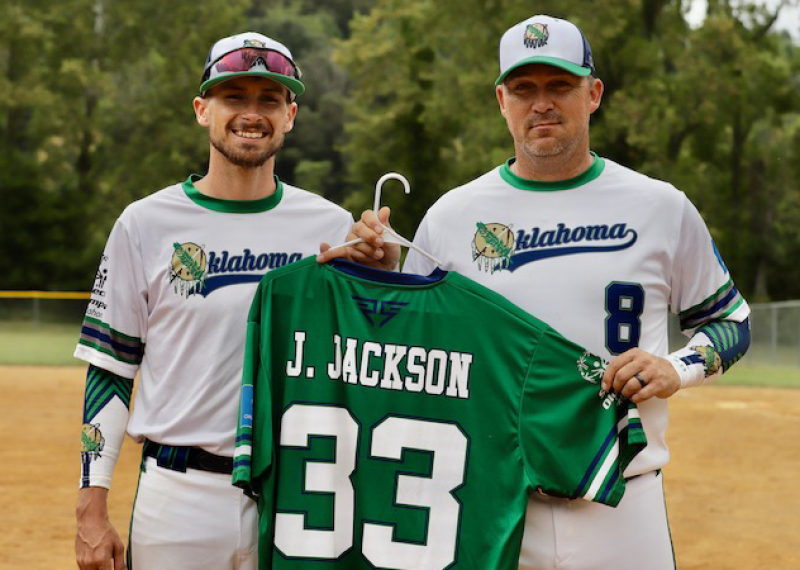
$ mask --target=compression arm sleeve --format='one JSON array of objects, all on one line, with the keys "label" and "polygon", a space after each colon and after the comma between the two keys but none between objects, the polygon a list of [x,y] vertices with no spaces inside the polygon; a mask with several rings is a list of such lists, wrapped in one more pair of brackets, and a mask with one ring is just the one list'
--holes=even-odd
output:
[{"label": "compression arm sleeve", "polygon": [[726,371],[745,354],[750,344],[750,331],[749,318],[741,322],[726,320],[713,320],[698,328],[685,347],[671,354],[667,357],[678,373],[681,381],[681,388],[703,385],[712,381]]},{"label": "compression arm sleeve", "polygon": [[110,488],[113,470],[119,455],[128,420],[133,381],[89,364],[87,375],[81,436],[81,473],[80,488],[92,486]]}]

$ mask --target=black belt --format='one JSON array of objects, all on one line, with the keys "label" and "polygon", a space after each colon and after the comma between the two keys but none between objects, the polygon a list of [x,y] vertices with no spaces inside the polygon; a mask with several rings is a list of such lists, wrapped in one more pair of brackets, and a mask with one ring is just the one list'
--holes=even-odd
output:
[{"label": "black belt", "polygon": [[233,458],[215,455],[197,447],[173,446],[159,444],[146,439],[143,448],[143,456],[156,458],[158,466],[181,472],[185,472],[187,468],[223,474],[232,474],[233,468]]}]

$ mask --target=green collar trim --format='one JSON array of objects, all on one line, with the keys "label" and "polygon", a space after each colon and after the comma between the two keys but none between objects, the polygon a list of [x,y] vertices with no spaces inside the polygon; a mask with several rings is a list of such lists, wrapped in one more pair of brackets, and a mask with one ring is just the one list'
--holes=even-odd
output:
[{"label": "green collar trim", "polygon": [[510,158],[505,164],[500,167],[500,176],[509,184],[519,189],[533,191],[556,191],[572,189],[588,183],[598,178],[605,168],[605,161],[595,153],[591,152],[594,160],[591,166],[581,174],[569,179],[557,181],[538,181],[522,178],[511,171],[510,166],[515,161],[515,157]]},{"label": "green collar trim", "polygon": [[283,184],[275,175],[276,188],[275,192],[266,198],[254,200],[229,200],[217,198],[205,195],[198,191],[193,183],[203,177],[198,174],[191,174],[183,184],[182,186],[185,193],[191,200],[201,207],[218,212],[243,214],[241,213],[257,213],[267,211],[273,209],[280,203],[283,193]]}]

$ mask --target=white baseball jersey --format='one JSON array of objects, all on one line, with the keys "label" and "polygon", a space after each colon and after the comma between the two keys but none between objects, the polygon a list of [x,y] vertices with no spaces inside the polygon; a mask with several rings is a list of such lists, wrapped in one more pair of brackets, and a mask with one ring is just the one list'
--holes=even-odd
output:
[{"label": "white baseball jersey", "polygon": [[[465,185],[448,192],[429,209],[413,241],[444,263],[443,270],[454,270],[494,290],[594,353],[609,358],[636,346],[660,357],[668,354],[667,311],[679,312],[683,329],[689,331],[711,317],[744,321],[750,310],[735,287],[699,213],[684,194],[667,183],[650,178],[596,155],[592,166],[580,176],[564,181],[545,183],[522,179],[511,172],[510,161]],[[627,478],[662,467],[670,459],[665,441],[668,401],[654,398],[638,405],[649,444],[625,470]],[[411,250],[403,268],[406,272],[428,274],[434,268],[430,261]]]},{"label": "white baseball jersey", "polygon": [[341,242],[354,223],[351,214],[317,195],[279,182],[274,195],[254,201],[219,200],[200,194],[193,185],[194,174],[184,183],[171,186],[128,206],[113,227],[100,263],[75,356],[121,376],[132,378],[140,371],[139,386],[127,432],[138,441],[145,437],[162,444],[201,447],[214,454],[233,456],[248,310],[258,282],[267,271],[317,253],[321,241]]}]

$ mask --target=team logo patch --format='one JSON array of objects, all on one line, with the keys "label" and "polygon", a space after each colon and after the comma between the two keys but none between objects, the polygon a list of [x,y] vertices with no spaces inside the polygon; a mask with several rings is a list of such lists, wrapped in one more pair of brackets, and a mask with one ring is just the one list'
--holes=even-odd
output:
[{"label": "team logo patch", "polygon": [[104,448],[105,440],[99,428],[99,424],[84,423],[82,427],[81,434],[81,454],[91,459],[95,459],[101,456],[101,452]]},{"label": "team logo patch", "polygon": [[244,42],[243,47],[248,48],[259,48],[264,49],[266,48],[266,44],[258,40],[249,39],[245,39]]},{"label": "team logo patch", "polygon": [[548,228],[535,227],[512,231],[514,226],[510,224],[476,222],[477,230],[472,240],[472,257],[478,264],[478,269],[492,273],[502,270],[512,272],[529,263],[562,256],[589,253],[605,253],[619,251],[632,247],[638,239],[638,233],[625,223],[570,226],[564,223],[558,223]]},{"label": "team logo patch", "polygon": [[508,268],[515,243],[515,238],[511,226],[495,223],[484,224],[477,221],[477,229],[472,242],[473,261],[477,262],[479,269],[492,273],[500,269]]},{"label": "team logo patch", "polygon": [[547,44],[549,37],[548,28],[546,24],[535,23],[527,25],[524,34],[524,45],[529,48],[540,48]]},{"label": "team logo patch", "polygon": [[373,317],[379,318],[384,317],[378,324],[379,328],[386,324],[390,320],[396,316],[400,311],[404,307],[409,304],[407,302],[387,301],[383,301],[353,296],[353,297],[362,313],[366,318],[370,325],[374,326]]},{"label": "team logo patch", "polygon": [[602,358],[587,351],[577,360],[577,368],[582,378],[588,382],[594,384],[598,384],[602,378],[608,362]]},{"label": "team logo patch", "polygon": [[182,243],[174,242],[173,247],[174,251],[170,261],[169,274],[169,279],[176,293],[186,297],[202,289],[204,282],[208,259],[207,255],[201,246],[191,242]]},{"label": "team logo patch", "polygon": [[245,246],[240,252],[225,250],[218,251],[199,245],[195,242],[186,242],[182,243],[175,241],[172,246],[167,277],[175,292],[185,298],[194,296],[207,297],[218,289],[233,285],[258,283],[268,271],[300,260],[303,256],[301,252],[255,252]]},{"label": "team logo patch", "polygon": [[689,348],[699,354],[703,360],[705,371],[705,376],[707,377],[716,373],[720,368],[722,364],[720,355],[717,352],[712,346],[694,346]]}]

